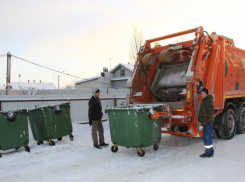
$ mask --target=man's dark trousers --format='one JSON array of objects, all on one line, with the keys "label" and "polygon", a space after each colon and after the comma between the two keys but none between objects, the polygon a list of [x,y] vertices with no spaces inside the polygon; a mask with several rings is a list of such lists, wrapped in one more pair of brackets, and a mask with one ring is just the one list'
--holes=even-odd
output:
[{"label": "man's dark trousers", "polygon": [[208,123],[204,126],[203,131],[203,137],[205,148],[205,154],[208,155],[212,155],[214,152],[212,138],[212,133],[213,123]]}]

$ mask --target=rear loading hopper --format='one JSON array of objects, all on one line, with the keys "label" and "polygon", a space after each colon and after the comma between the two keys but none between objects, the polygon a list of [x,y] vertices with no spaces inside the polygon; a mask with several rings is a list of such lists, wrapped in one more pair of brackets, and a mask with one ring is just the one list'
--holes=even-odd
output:
[{"label": "rear loading hopper", "polygon": [[[161,103],[168,106],[170,110],[168,116],[164,116],[161,121],[165,129],[161,132],[193,137],[198,137],[203,134],[199,130],[199,122],[197,122],[199,102],[198,95],[203,87],[203,82],[196,80],[194,69],[198,55],[199,44],[201,43],[201,35],[203,35],[203,30],[202,26],[197,28],[158,38],[145,41],[145,45],[140,49],[139,54],[132,77],[132,84],[128,86],[131,88],[131,103]],[[188,38],[184,41],[176,43],[176,38],[187,35]],[[169,43],[165,44],[160,41],[165,41],[173,38],[175,43]],[[153,44],[156,42],[160,42],[157,44]]]}]

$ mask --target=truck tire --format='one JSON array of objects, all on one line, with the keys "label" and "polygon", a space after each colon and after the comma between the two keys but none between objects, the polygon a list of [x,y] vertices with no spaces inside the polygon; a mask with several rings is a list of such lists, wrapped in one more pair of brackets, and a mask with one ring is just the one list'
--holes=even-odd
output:
[{"label": "truck tire", "polygon": [[218,130],[215,129],[215,133],[217,137],[217,138],[221,138],[219,134]]},{"label": "truck tire", "polygon": [[223,124],[221,128],[221,129],[218,130],[219,136],[223,139],[224,139],[228,140],[233,138],[236,132],[236,115],[234,111],[230,108],[226,108],[223,114]]},{"label": "truck tire", "polygon": [[237,134],[244,134],[245,132],[245,107],[241,107],[241,109],[239,111],[236,125],[237,127],[236,126],[237,132]]},{"label": "truck tire", "polygon": [[220,136],[218,132],[218,130],[214,129],[212,131],[212,137],[213,139],[220,138]]}]

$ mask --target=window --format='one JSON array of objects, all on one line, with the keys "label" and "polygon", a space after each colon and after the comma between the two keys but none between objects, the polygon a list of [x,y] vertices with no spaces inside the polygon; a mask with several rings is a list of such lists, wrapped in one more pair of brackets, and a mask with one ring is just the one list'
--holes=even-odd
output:
[{"label": "window", "polygon": [[121,76],[119,77],[125,77],[125,68],[123,67],[121,67]]}]

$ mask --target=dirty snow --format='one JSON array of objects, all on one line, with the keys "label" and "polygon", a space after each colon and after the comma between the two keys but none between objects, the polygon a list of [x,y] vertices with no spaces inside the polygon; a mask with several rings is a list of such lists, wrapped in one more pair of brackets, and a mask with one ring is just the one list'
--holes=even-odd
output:
[{"label": "dirty snow", "polygon": [[112,153],[110,149],[112,145],[110,141],[109,121],[104,122],[105,134],[105,140],[111,145],[100,150],[92,148],[92,142],[89,124],[81,124],[73,123],[74,135],[74,141],[71,142],[68,137],[63,137],[62,141],[55,140],[56,146],[49,146],[46,141],[44,145],[37,145],[32,136],[31,136],[29,145],[31,149],[30,153],[25,152],[23,147],[18,150],[1,151],[3,156],[0,160],[0,182],[27,181],[43,182],[62,181],[107,181],[117,181],[122,182],[141,181],[156,181],[173,182],[177,181],[186,182],[197,181],[201,182],[212,181],[244,181],[245,156],[243,158],[243,151],[245,151],[245,135],[237,135],[231,140],[214,139],[215,156],[213,158],[205,159],[198,157],[204,150],[203,143],[201,138],[190,138],[164,134],[160,143],[158,151],[154,151],[152,146],[144,148],[146,153],[144,157],[139,157],[136,153],[136,149],[120,147],[117,153]]},{"label": "dirty snow", "polygon": [[173,85],[182,84],[186,82],[186,78],[185,71],[180,71],[175,73],[171,73],[168,75],[164,75],[166,76],[162,77],[158,84],[160,86],[164,86],[170,84],[175,84]]}]

